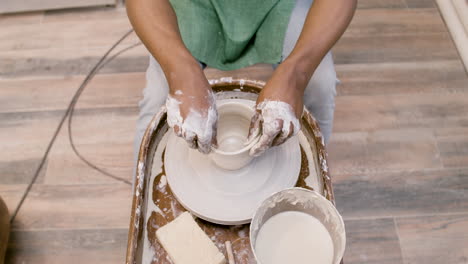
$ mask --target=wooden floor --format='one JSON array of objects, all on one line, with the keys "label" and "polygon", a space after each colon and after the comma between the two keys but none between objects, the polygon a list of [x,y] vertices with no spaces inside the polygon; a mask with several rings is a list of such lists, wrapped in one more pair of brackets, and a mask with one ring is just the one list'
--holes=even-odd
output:
[{"label": "wooden floor", "polygon": [[[385,263],[457,264],[468,263],[468,79],[442,19],[432,0],[360,0],[358,10],[350,28],[334,49],[336,67],[342,83],[338,88],[334,133],[328,149],[338,208],[345,218],[347,230],[346,264]],[[130,27],[124,9],[100,8],[80,10],[44,12],[0,17],[0,195],[5,199],[10,211],[15,210],[26,187],[37,167],[74,91],[97,60]],[[88,167],[75,156],[68,142],[65,126],[60,132],[44,167],[14,221],[7,256],[7,263],[124,263],[130,207],[131,187],[104,176]],[[118,176],[130,180],[132,173],[132,143],[141,92],[145,82],[143,74],[148,62],[146,49],[140,46],[119,57],[105,68],[91,83],[78,103],[73,129],[77,146],[84,156]],[[272,70],[268,67],[258,66],[226,75],[267,79]],[[207,76],[216,77],[224,74],[213,70],[207,70]],[[120,48],[138,42],[133,35]]]}]

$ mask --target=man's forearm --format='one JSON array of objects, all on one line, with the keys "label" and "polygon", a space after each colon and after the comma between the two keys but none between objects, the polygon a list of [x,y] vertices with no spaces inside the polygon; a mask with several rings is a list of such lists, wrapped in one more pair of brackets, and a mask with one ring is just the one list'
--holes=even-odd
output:
[{"label": "man's forearm", "polygon": [[186,67],[199,67],[196,61],[184,45],[180,34],[175,13],[171,5],[168,0],[127,0],[126,4],[128,16],[135,31],[146,47],[159,63],[164,71],[169,82],[173,71]]},{"label": "man's forearm", "polygon": [[309,11],[300,36],[295,47],[286,61],[295,68],[302,80],[299,82],[306,84],[326,54],[338,40],[344,32],[349,24],[356,8],[357,0],[315,0]]}]

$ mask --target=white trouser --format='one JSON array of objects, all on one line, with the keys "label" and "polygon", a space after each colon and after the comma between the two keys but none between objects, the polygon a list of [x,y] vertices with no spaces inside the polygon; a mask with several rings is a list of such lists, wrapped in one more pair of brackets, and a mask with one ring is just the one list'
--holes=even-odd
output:
[{"label": "white trouser", "polygon": [[[335,101],[337,78],[331,53],[329,52],[324,58],[314,73],[306,88],[304,95],[304,105],[313,115],[318,122],[326,143],[329,140],[332,129]],[[136,160],[142,138],[147,127],[152,118],[160,109],[164,105],[169,89],[165,75],[157,61],[151,55],[149,65],[146,74],[147,85],[143,91],[143,98],[139,104],[140,110],[134,146],[135,160]],[[290,21],[287,29],[283,46],[283,58],[286,58],[291,52],[301,32],[306,17],[313,0],[297,0],[296,4],[292,12]]]}]

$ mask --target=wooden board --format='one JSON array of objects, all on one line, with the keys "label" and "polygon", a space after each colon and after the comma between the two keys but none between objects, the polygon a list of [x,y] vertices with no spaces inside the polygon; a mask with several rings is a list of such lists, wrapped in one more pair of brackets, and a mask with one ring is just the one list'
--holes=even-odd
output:
[{"label": "wooden board", "polygon": [[81,7],[95,6],[110,5],[115,5],[117,0],[2,0],[0,7],[0,13],[6,13],[21,12],[43,10],[59,9]]},{"label": "wooden board", "polygon": [[[437,220],[443,225],[468,208],[468,125],[464,105],[468,105],[468,78],[448,32],[433,0],[361,0],[348,34],[334,49],[336,67],[341,83],[337,88],[335,127],[328,149],[337,206],[345,219],[347,230],[346,263],[366,264],[385,263],[397,264],[410,263],[438,264],[443,263],[463,263],[463,249],[468,248],[466,238],[459,239],[466,225],[444,225],[441,233],[426,223]],[[15,210],[22,195],[40,160],[51,137],[72,94],[97,60],[130,27],[124,8],[101,7],[42,12],[0,15],[0,127],[0,194],[11,212]],[[113,185],[121,184],[96,172],[74,156],[67,142],[66,129],[62,129],[63,140],[54,144],[52,152],[33,190],[28,196],[17,221],[25,223],[41,223],[25,230],[23,225],[12,231],[6,263],[16,264],[25,263],[43,264],[86,263],[114,264],[124,262],[128,231],[128,217],[120,211],[130,212],[131,201],[119,204],[131,198],[131,185],[117,191]],[[77,114],[74,119],[75,140],[80,151],[98,165],[120,177],[131,179],[133,170],[131,166],[134,126],[138,116],[137,103],[145,83],[145,72],[148,62],[148,53],[143,45],[121,55],[100,72],[109,74],[96,76],[84,93],[76,107],[89,110]],[[272,72],[271,65],[256,65],[228,73],[213,69],[204,70],[209,78],[232,77],[268,80]],[[63,219],[68,219],[73,206],[82,205],[78,198],[80,193],[90,206],[73,215],[77,218],[68,228],[56,228]],[[100,120],[106,120],[106,133],[113,142],[96,133]],[[57,200],[63,198],[63,192],[69,193],[63,203],[71,203],[70,207],[56,207]],[[103,222],[101,210],[108,210],[112,222]],[[453,247],[452,252],[437,246],[440,242]],[[117,49],[123,48],[137,40],[132,37]],[[112,198],[98,196],[103,191],[112,193]],[[404,144],[394,140],[409,134]],[[381,106],[383,96],[388,96],[390,101]],[[95,228],[90,228],[91,221],[99,221]],[[406,153],[404,163],[397,164],[402,161],[400,153]],[[358,123],[349,121],[358,114]],[[85,133],[88,126],[92,126],[92,133]],[[432,239],[433,232],[437,232],[437,239]],[[46,218],[51,210],[55,216]],[[126,108],[134,106],[131,114]],[[418,113],[419,121],[411,113]],[[100,109],[113,107],[113,111]]]}]

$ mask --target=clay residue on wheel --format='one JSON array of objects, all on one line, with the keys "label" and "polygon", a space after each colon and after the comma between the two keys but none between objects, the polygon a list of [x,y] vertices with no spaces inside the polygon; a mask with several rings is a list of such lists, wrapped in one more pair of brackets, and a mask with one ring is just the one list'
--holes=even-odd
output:
[{"label": "clay residue on wheel", "polygon": [[300,146],[301,152],[301,165],[300,172],[296,186],[299,187],[305,188],[310,190],[314,190],[313,189],[310,185],[309,187],[305,181],[305,177],[306,178],[309,176],[310,172],[309,164],[307,156],[302,146]]},{"label": "clay residue on wheel", "polygon": [[[152,201],[160,210],[160,212],[152,212],[147,222],[148,239],[155,253],[152,264],[160,264],[171,263],[165,251],[156,239],[156,230],[161,227],[170,222],[181,213],[186,211],[175,198],[167,182],[164,168],[164,158],[165,152],[163,152],[162,157],[163,164],[161,172],[155,176],[150,192],[152,193]],[[202,229],[214,243],[223,254],[227,257],[225,242],[230,240],[236,260],[236,263],[243,264],[255,263],[252,251],[250,246],[249,231],[249,224],[232,226],[214,224],[198,218],[197,217],[196,221]],[[296,186],[311,189],[305,184],[305,179],[309,174],[309,163],[305,152],[301,145],[301,165],[300,174]]]},{"label": "clay residue on wheel", "polygon": [[[168,255],[167,254],[156,238],[156,232],[159,227],[161,226],[157,223],[161,223],[161,219],[157,219],[161,216],[159,214],[153,211],[150,216],[148,220],[146,228],[147,228],[148,239],[150,243],[151,248],[153,249],[154,255],[151,264],[161,263],[160,260],[165,260],[169,259]],[[167,263],[172,263],[169,261],[167,261]]]},{"label": "clay residue on wheel", "polygon": [[179,215],[186,210],[182,207],[174,197],[168,185],[165,173],[164,160],[165,150],[161,156],[162,162],[161,172],[151,177],[155,177],[152,185],[150,189],[152,196],[151,202],[155,204],[159,211],[152,211],[150,216],[146,224],[148,240],[155,253],[152,259],[152,264],[167,263],[172,263],[167,254],[157,239],[156,234],[157,229],[174,220]]}]

